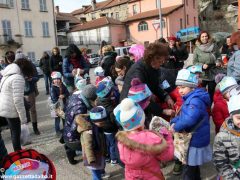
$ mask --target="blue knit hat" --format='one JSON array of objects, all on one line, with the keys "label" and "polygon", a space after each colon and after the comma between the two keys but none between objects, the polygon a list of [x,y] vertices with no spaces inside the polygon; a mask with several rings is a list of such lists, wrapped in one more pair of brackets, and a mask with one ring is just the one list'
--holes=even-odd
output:
[{"label": "blue knit hat", "polygon": [[131,99],[129,98],[125,98],[114,110],[114,114],[118,123],[127,131],[134,130],[144,126],[145,119],[145,115],[143,109],[136,103]]},{"label": "blue knit hat", "polygon": [[94,122],[98,122],[105,121],[106,116],[107,118],[107,113],[105,108],[102,106],[98,106],[93,108],[90,110],[90,120]]},{"label": "blue knit hat", "polygon": [[230,90],[235,86],[237,85],[237,81],[232,77],[226,76],[219,82],[218,87],[219,85],[219,89],[221,92],[223,94]]},{"label": "blue knit hat", "polygon": [[202,65],[193,65],[186,68],[190,71],[190,72],[194,74],[197,73],[202,73],[203,72],[202,67]]},{"label": "blue knit hat", "polygon": [[196,74],[191,73],[190,70],[186,69],[183,69],[179,71],[177,76],[176,83],[177,86],[184,86],[192,88],[196,88],[198,85],[198,79],[196,75]]},{"label": "blue knit hat", "polygon": [[97,89],[97,90],[96,92],[98,97],[103,98],[107,96],[111,91],[114,85],[112,81],[108,80],[110,81],[106,80],[101,80],[103,81],[99,82]]}]

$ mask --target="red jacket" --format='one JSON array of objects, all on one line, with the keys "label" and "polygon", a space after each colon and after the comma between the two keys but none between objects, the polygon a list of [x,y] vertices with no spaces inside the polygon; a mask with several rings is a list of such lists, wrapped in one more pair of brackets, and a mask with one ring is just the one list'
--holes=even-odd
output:
[{"label": "red jacket", "polygon": [[212,111],[212,115],[213,121],[215,125],[215,129],[216,133],[218,133],[222,124],[229,115],[227,104],[226,100],[223,97],[219,90],[217,90],[214,95],[214,105]]}]

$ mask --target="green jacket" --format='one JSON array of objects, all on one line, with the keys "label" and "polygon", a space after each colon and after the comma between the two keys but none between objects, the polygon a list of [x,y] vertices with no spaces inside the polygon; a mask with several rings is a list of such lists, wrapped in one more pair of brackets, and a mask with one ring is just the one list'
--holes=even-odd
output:
[{"label": "green jacket", "polygon": [[211,52],[205,52],[200,49],[200,45],[197,45],[194,51],[193,64],[196,65],[201,65],[206,64],[209,66],[208,69],[204,70],[202,76],[200,77],[204,80],[210,81],[214,81],[215,76],[217,73],[216,63],[221,62],[221,55],[219,49],[215,43],[213,49]]}]

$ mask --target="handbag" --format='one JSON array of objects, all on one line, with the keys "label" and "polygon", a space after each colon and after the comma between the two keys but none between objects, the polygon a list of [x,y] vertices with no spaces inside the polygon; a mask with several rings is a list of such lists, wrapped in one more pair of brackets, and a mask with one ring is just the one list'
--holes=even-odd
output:
[{"label": "handbag", "polygon": [[[172,135],[174,135],[174,156],[180,161],[184,164],[187,164],[187,160],[189,147],[192,136],[195,130],[201,125],[204,120],[203,118],[191,131],[192,132],[176,132]],[[180,108],[176,115],[180,112],[181,108]]]}]

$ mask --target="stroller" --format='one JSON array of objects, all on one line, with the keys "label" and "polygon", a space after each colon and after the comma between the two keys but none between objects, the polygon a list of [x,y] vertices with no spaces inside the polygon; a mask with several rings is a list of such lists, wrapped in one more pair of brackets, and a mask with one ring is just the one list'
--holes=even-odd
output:
[{"label": "stroller", "polygon": [[9,154],[3,159],[1,172],[4,173],[2,177],[4,180],[11,179],[17,179],[32,180],[38,178],[36,179],[47,180],[56,180],[56,171],[52,161],[42,154],[33,149],[28,149],[26,150],[20,150]]}]

